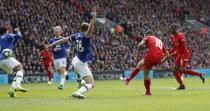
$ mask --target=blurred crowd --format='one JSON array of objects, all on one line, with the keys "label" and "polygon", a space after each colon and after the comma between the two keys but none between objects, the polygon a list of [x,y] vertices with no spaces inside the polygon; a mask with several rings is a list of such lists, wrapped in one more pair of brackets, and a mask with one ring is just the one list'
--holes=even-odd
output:
[{"label": "blurred crowd", "polygon": [[[1,11],[0,15],[0,19],[7,21],[14,27],[19,27],[23,34],[23,39],[17,43],[14,51],[17,59],[22,63],[25,71],[29,74],[44,72],[39,55],[40,50],[39,46],[42,46],[48,40],[53,37],[52,28],[57,25],[62,26],[64,32],[62,36],[67,36],[78,30],[80,24],[84,21],[89,21],[91,14],[91,8],[95,5],[98,9],[98,14],[107,18],[119,24],[124,27],[124,32],[118,33],[114,33],[104,26],[97,22],[92,38],[92,45],[94,58],[90,65],[93,71],[116,71],[129,69],[135,66],[139,55],[140,55],[140,59],[143,58],[143,52],[140,54],[137,53],[137,43],[143,38],[143,34],[146,30],[150,29],[154,31],[157,37],[160,37],[167,45],[170,50],[171,44],[170,36],[168,32],[168,28],[171,23],[178,23],[180,28],[179,30],[184,32],[192,56],[190,66],[192,67],[203,68],[210,67],[210,35],[201,33],[187,25],[184,20],[185,16],[188,15],[202,18],[202,16],[206,18],[209,13],[209,8],[206,3],[198,0],[199,6],[189,0],[183,0],[184,7],[177,6],[177,3],[175,3],[170,0],[1,0],[0,7]],[[68,56],[68,69],[71,70],[71,61],[75,54],[75,50],[72,46]],[[154,68],[165,68],[163,69],[171,68],[173,64],[171,60]],[[203,11],[200,9],[203,8]],[[176,0],[181,2],[180,0]]]},{"label": "blurred crowd", "polygon": [[189,15],[187,16],[193,17],[202,22],[208,25],[209,27],[210,25],[210,7],[209,9],[210,0],[196,0],[190,1],[192,0],[177,0],[180,1],[180,10],[185,13]]}]

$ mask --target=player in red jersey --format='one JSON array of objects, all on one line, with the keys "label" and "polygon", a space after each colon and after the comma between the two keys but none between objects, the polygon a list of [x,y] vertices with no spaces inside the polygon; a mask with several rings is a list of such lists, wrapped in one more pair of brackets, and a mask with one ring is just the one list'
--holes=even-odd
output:
[{"label": "player in red jersey", "polygon": [[183,82],[181,78],[181,75],[182,73],[190,75],[192,75],[200,77],[203,83],[205,82],[204,74],[202,73],[197,72],[193,70],[189,69],[186,68],[189,62],[190,57],[190,53],[186,43],[185,37],[184,37],[183,33],[179,32],[178,32],[176,24],[172,24],[169,30],[172,35],[171,38],[173,43],[173,47],[169,52],[171,56],[174,56],[175,54],[175,58],[174,62],[175,66],[174,65],[173,72],[174,74],[176,79],[180,85],[178,89],[177,87],[177,90],[181,90],[185,89],[185,84],[184,86]]},{"label": "player in red jersey", "polygon": [[121,81],[122,79],[127,86],[130,81],[130,80],[136,76],[141,69],[143,69],[144,73],[144,85],[146,90],[145,95],[151,95],[150,91],[150,87],[151,81],[149,77],[149,72],[152,67],[157,65],[160,64],[161,61],[164,56],[167,55],[167,51],[165,46],[162,42],[161,40],[154,36],[152,31],[147,31],[145,35],[143,40],[139,43],[138,47],[141,48],[145,45],[146,45],[148,49],[144,57],[145,58],[140,61],[139,61],[137,65],[132,71],[129,77],[127,78],[121,78],[120,77]]},{"label": "player in red jersey", "polygon": [[48,85],[52,84],[52,57],[51,53],[45,45],[44,48],[40,51],[40,55],[42,60],[42,62],[47,73],[48,79]]}]

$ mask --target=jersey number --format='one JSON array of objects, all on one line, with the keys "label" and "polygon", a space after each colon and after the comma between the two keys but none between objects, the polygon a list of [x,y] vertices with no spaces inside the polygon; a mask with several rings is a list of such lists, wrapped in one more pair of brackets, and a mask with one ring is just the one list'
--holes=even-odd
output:
[{"label": "jersey number", "polygon": [[78,52],[83,52],[84,50],[83,46],[82,45],[82,41],[80,40],[76,40],[76,47]]},{"label": "jersey number", "polygon": [[163,48],[163,44],[161,40],[156,38],[155,40],[156,42],[156,47],[160,48],[161,50]]}]

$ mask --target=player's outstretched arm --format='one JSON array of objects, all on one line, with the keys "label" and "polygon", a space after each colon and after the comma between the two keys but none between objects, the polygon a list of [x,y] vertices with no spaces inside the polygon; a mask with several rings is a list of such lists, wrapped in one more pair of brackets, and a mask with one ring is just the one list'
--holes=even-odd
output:
[{"label": "player's outstretched arm", "polygon": [[170,59],[171,59],[170,55],[168,51],[167,50],[164,54],[163,58],[161,59],[161,63],[165,63],[164,62],[169,60]]},{"label": "player's outstretched arm", "polygon": [[97,15],[96,8],[94,6],[93,10],[92,14],[93,12],[93,17],[91,21],[88,29],[86,33],[86,36],[89,37],[90,37],[91,33],[92,34],[94,27],[96,16]]},{"label": "player's outstretched arm", "polygon": [[59,40],[47,46],[49,48],[53,48],[51,47],[55,46],[59,44],[66,43],[69,41],[69,37],[65,37],[65,38]]},{"label": "player's outstretched arm", "polygon": [[145,41],[145,39],[144,39],[138,44],[138,48],[140,48],[144,47]]},{"label": "player's outstretched arm", "polygon": [[22,36],[22,35],[19,28],[15,28],[14,31],[17,33],[13,35],[13,39],[17,40],[21,38]]}]

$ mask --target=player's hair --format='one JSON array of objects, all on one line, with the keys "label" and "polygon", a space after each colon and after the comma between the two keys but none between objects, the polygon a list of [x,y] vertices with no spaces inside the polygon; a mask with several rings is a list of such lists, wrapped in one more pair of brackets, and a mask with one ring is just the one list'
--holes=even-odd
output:
[{"label": "player's hair", "polygon": [[88,30],[89,26],[90,25],[86,22],[83,22],[80,27],[80,30],[84,32],[86,32]]},{"label": "player's hair", "polygon": [[1,35],[7,32],[8,28],[5,26],[0,26],[0,35]]},{"label": "player's hair", "polygon": [[45,48],[45,46],[43,45],[41,45],[39,46],[40,50],[44,50]]},{"label": "player's hair", "polygon": [[62,29],[61,26],[56,26],[52,28],[54,29],[52,30],[60,30],[62,33]]},{"label": "player's hair", "polygon": [[170,29],[171,28],[177,29],[178,28],[177,24],[173,23],[170,25]]}]

